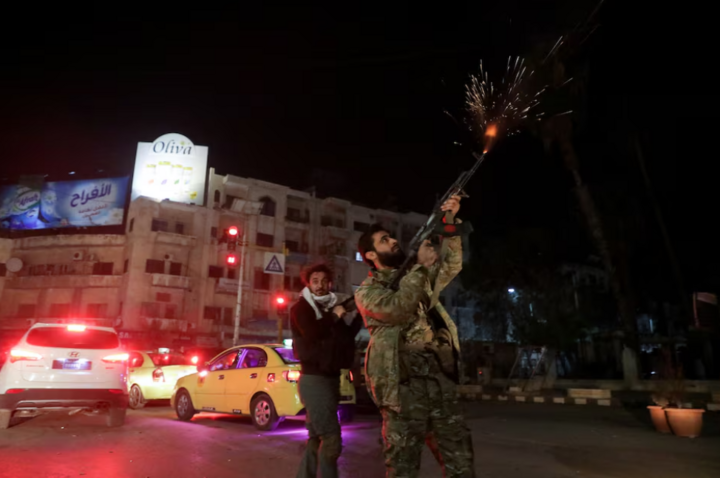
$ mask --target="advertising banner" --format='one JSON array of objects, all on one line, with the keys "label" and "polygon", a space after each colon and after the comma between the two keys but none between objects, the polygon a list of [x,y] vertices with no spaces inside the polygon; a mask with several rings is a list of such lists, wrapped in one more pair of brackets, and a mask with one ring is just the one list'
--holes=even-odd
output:
[{"label": "advertising banner", "polygon": [[0,229],[31,230],[70,227],[88,227],[122,225],[127,192],[128,177],[54,182],[45,183],[36,188],[20,185],[0,186]]},{"label": "advertising banner", "polygon": [[207,147],[194,145],[187,137],[176,133],[169,133],[158,138],[152,143],[138,143],[132,187],[131,199],[135,200],[139,195],[159,201],[167,199],[171,201],[199,205],[204,205],[205,184],[207,175]]}]

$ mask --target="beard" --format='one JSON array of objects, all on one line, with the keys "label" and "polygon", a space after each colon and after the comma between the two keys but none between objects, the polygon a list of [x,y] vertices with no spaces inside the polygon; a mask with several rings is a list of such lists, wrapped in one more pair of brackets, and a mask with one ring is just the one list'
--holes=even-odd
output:
[{"label": "beard", "polygon": [[406,258],[406,254],[399,247],[397,250],[390,252],[376,253],[378,257],[378,261],[384,266],[389,268],[396,269],[402,265]]}]

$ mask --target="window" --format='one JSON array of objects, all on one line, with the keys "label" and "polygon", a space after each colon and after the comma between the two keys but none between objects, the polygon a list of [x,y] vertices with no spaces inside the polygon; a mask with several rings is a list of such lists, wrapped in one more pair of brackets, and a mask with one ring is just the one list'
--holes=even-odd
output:
[{"label": "window", "polygon": [[137,352],[131,352],[129,353],[129,357],[128,366],[131,368],[138,368],[143,366],[144,360],[143,355]]},{"label": "window", "polygon": [[294,241],[286,240],[285,243],[287,249],[291,252],[300,252],[300,246],[298,241]]},{"label": "window", "polygon": [[218,228],[216,227],[211,227],[210,234],[210,238],[213,239],[217,239],[218,235]]},{"label": "window", "polygon": [[267,364],[267,354],[261,349],[250,348],[246,350],[242,362],[238,368],[250,368],[265,367]]},{"label": "window", "polygon": [[49,316],[53,318],[60,318],[69,317],[70,313],[70,304],[66,303],[54,303],[50,305]]},{"label": "window", "polygon": [[129,223],[128,233],[129,232],[133,232],[134,224],[134,218],[132,218]]},{"label": "window", "polygon": [[129,260],[127,258],[124,262],[123,269],[123,273],[127,273],[128,271],[129,264]]},{"label": "window", "polygon": [[270,278],[271,280],[270,274],[264,273],[262,269],[255,269],[254,285],[255,289],[266,290],[270,290]]},{"label": "window", "polygon": [[92,303],[87,305],[87,311],[86,313],[88,317],[93,318],[105,318],[107,315],[108,303]]},{"label": "window", "polygon": [[174,304],[166,304],[165,309],[165,318],[168,319],[175,319],[176,317],[177,310],[177,306]]},{"label": "window", "polygon": [[157,273],[162,274],[164,273],[165,265],[164,261],[160,260],[148,259],[146,262],[146,273]]},{"label": "window", "polygon": [[89,328],[82,332],[73,332],[69,331],[64,327],[41,327],[30,330],[26,340],[28,344],[37,346],[46,347],[78,349],[114,349],[120,347],[118,335],[114,332]]},{"label": "window", "polygon": [[214,193],[214,201],[215,203],[219,203],[221,198],[221,194],[219,190],[215,190]]},{"label": "window", "polygon": [[215,266],[209,266],[209,272],[208,274],[210,278],[223,278],[223,271],[224,271],[223,267]]},{"label": "window", "polygon": [[169,293],[157,293],[156,296],[156,300],[159,302],[170,302],[171,300],[171,294]]},{"label": "window", "polygon": [[229,195],[226,195],[226,198],[224,208],[228,209],[232,209],[233,204],[236,199],[241,199],[241,198]]},{"label": "window", "polygon": [[282,359],[284,363],[289,364],[298,363],[300,362],[296,357],[295,359],[294,353],[292,348],[281,348],[279,347],[274,349]]},{"label": "window", "polygon": [[237,362],[239,358],[239,354],[237,350],[233,350],[226,353],[219,357],[215,360],[209,365],[209,371],[228,370],[237,368]]},{"label": "window", "polygon": [[113,262],[97,262],[93,264],[93,275],[113,275]]},{"label": "window", "polygon": [[300,277],[294,277],[285,275],[284,280],[285,290],[291,290],[299,291],[303,289],[304,285]]},{"label": "window", "polygon": [[223,310],[223,316],[222,323],[226,325],[233,325],[234,323],[234,308],[230,307],[229,307],[221,309]]},{"label": "window", "polygon": [[160,309],[161,304],[154,302],[143,302],[141,305],[141,316],[145,317],[156,318],[161,317]]},{"label": "window", "polygon": [[170,263],[170,267],[169,274],[172,275],[181,276],[182,274],[182,263],[176,262],[172,262]]},{"label": "window", "polygon": [[359,251],[357,252],[355,252],[355,260],[358,262],[364,262],[362,255]]},{"label": "window", "polygon": [[276,205],[275,201],[271,198],[266,196],[259,199],[263,204],[260,214],[266,216],[275,217],[276,211]]},{"label": "window", "polygon": [[168,222],[157,219],[152,219],[151,230],[154,231],[158,231],[167,232],[168,230]]},{"label": "window", "polygon": [[175,233],[180,235],[184,234],[184,224],[182,223],[175,223]]},{"label": "window", "polygon": [[0,277],[5,277],[7,273],[6,264],[4,263],[0,263]]},{"label": "window", "polygon": [[369,228],[369,224],[361,222],[356,221],[353,223],[353,227],[354,231],[361,232],[365,232],[370,229]]},{"label": "window", "polygon": [[36,305],[34,304],[20,304],[18,308],[18,317],[23,318],[31,318],[35,317],[35,313]]},{"label": "window", "polygon": [[194,365],[191,361],[192,357],[183,355],[179,353],[169,353],[165,354],[155,353],[148,353],[148,355],[152,361],[154,366],[160,367],[165,366],[172,366],[177,365],[181,366]]},{"label": "window", "polygon": [[221,322],[220,321],[221,308],[217,307],[205,306],[203,318],[207,320],[212,320],[217,323]]},{"label": "window", "polygon": [[256,246],[267,247],[273,247],[274,243],[274,236],[272,235],[257,232]]}]

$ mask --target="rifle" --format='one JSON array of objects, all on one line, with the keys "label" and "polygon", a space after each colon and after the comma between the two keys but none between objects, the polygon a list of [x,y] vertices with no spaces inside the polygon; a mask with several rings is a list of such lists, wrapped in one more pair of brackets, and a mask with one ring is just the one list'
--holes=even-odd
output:
[{"label": "rifle", "polygon": [[[468,197],[463,189],[485,159],[486,153],[479,155],[473,151],[476,162],[470,170],[462,172],[458,178],[436,203],[430,216],[426,222],[415,235],[410,243],[408,252],[405,260],[396,273],[389,287],[398,291],[400,281],[412,267],[416,264],[418,251],[424,242],[430,238],[437,239],[441,237],[450,237],[472,233],[472,226],[468,221],[461,224],[452,224],[453,217],[451,213],[442,211],[441,206],[454,195]],[[353,295],[341,304],[349,313],[356,309]],[[443,218],[446,218],[446,224],[442,224]]]}]

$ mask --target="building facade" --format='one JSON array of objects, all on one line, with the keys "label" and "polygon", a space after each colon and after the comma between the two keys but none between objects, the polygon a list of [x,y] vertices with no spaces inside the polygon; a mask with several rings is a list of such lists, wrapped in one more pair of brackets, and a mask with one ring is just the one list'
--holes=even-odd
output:
[{"label": "building facade", "polygon": [[[21,333],[36,321],[69,321],[81,319],[90,323],[115,327],[129,341],[155,336],[195,345],[226,346],[231,343],[238,291],[239,267],[227,265],[228,244],[222,241],[223,230],[236,225],[247,240],[243,256],[241,331],[243,341],[267,340],[278,337],[278,317],[288,335],[287,316],[279,317],[275,308],[275,300],[279,295],[292,302],[303,287],[300,278],[302,267],[323,260],[331,265],[336,275],[335,290],[350,294],[367,276],[368,268],[357,253],[357,240],[371,223],[382,223],[405,245],[427,218],[419,214],[370,209],[336,198],[317,198],[314,194],[267,182],[230,175],[220,175],[210,168],[206,207],[140,197],[131,202],[127,215],[125,235],[81,234],[0,239],[0,330],[6,334]],[[268,274],[263,269],[266,253],[285,255],[283,274]],[[14,265],[9,270],[5,265],[9,260]],[[239,255],[243,247],[233,252]]]}]

